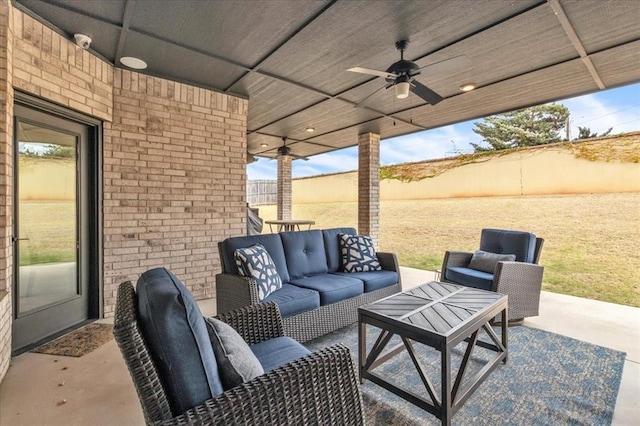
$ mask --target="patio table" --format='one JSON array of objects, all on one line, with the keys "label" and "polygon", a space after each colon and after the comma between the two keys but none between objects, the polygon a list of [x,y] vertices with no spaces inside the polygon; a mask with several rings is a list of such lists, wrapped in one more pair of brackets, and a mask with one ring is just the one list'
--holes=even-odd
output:
[{"label": "patio table", "polygon": [[308,225],[308,229],[311,229],[311,225],[315,225],[315,221],[309,220],[270,220],[264,222],[269,225],[271,233],[273,230],[272,225],[277,225],[277,232],[286,231],[291,231],[300,230],[300,225]]},{"label": "patio table", "polygon": [[[359,308],[358,348],[359,354],[359,372],[361,384],[367,379],[440,418],[443,425],[450,425],[452,417],[480,384],[502,362],[507,363],[507,295],[436,281],[427,283],[408,291],[396,294]],[[418,394],[415,389],[403,389],[373,370],[404,350],[408,353],[428,393],[429,399]],[[420,343],[435,349],[441,353],[441,391],[439,396],[414,349],[413,342]],[[472,352],[477,346],[495,353],[475,375],[463,381]],[[468,342],[456,376],[452,378],[452,350],[463,341]],[[382,330],[367,354],[366,332],[367,324]],[[501,339],[497,336],[489,323],[497,315],[501,315]],[[383,353],[388,343],[394,335],[400,336],[402,342]],[[492,342],[487,342],[478,339],[479,330],[484,330]]]}]

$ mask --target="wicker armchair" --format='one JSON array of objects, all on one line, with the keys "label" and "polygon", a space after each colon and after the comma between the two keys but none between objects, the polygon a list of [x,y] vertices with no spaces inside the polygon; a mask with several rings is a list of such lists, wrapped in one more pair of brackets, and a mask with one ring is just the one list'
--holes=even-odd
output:
[{"label": "wicker armchair", "polygon": [[[210,425],[289,425],[322,424],[357,425],[364,424],[364,414],[354,367],[348,348],[342,345],[335,345],[310,354],[268,372],[203,403],[178,416],[172,415],[162,381],[153,363],[136,319],[136,294],[131,282],[125,282],[118,287],[114,324],[114,334],[135,385],[147,424],[178,425],[205,424]],[[233,326],[248,343],[252,344],[283,335],[283,325],[276,304],[260,304],[250,306],[219,316],[221,320]]]},{"label": "wicker armchair", "polygon": [[[535,245],[530,262],[520,261],[498,261],[492,275],[491,287],[489,290],[508,295],[508,317],[510,325],[521,323],[524,318],[539,315],[539,307],[543,272],[544,268],[538,264],[544,239],[536,237],[532,234],[528,234],[535,240]],[[476,287],[466,282],[452,278],[451,268],[468,268],[474,253],[455,251],[446,251],[441,271],[442,276],[441,281]],[[494,251],[483,242],[483,238],[487,238],[486,234],[495,233],[518,233],[514,231],[509,231],[485,229],[480,244],[480,250]]]}]

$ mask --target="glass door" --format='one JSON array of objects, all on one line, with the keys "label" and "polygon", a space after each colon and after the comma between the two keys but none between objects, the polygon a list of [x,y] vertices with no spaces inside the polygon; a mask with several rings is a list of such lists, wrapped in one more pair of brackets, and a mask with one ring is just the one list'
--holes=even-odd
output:
[{"label": "glass door", "polygon": [[15,351],[46,339],[89,318],[89,282],[88,267],[92,250],[87,247],[91,242],[87,234],[89,192],[91,180],[87,178],[89,165],[85,159],[92,130],[90,126],[22,106],[16,105],[15,111],[14,216],[14,318],[12,347]]}]

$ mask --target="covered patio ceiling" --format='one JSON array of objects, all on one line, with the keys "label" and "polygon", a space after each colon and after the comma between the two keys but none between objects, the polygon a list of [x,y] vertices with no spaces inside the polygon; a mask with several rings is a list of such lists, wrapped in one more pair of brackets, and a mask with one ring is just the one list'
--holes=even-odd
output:
[{"label": "covered patio ceiling", "polygon": [[[90,50],[119,67],[121,56],[133,56],[148,62],[148,68],[141,72],[248,98],[248,152],[274,158],[285,136],[294,154],[310,156],[356,145],[358,133],[377,132],[383,139],[640,81],[640,0],[429,0],[407,1],[299,0],[293,1],[45,0],[14,0],[14,4],[72,39],[75,32],[89,35],[93,40]],[[393,43],[405,39],[410,41],[405,57],[421,67],[464,54],[470,59],[470,66],[439,73],[424,73],[416,79],[445,98],[433,107],[413,94],[406,99],[396,99],[392,90],[382,90],[365,108],[353,106],[385,84],[384,79],[346,71],[355,66],[385,71],[400,56]],[[474,82],[478,89],[463,94],[461,84]]]}]

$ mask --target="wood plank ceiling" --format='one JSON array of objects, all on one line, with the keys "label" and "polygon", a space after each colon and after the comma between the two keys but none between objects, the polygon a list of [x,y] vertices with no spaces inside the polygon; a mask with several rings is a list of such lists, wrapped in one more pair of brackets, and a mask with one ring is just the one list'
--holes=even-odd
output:
[{"label": "wood plank ceiling", "polygon": [[[14,4],[72,39],[75,32],[92,36],[91,50],[116,66],[123,55],[144,59],[150,67],[141,72],[249,98],[248,153],[274,158],[282,137],[287,137],[293,153],[309,156],[357,145],[357,135],[364,132],[378,132],[383,139],[640,81],[640,0],[437,0],[399,1],[315,0],[211,1],[131,0],[14,0]],[[345,71],[357,66],[383,71],[400,57],[393,43],[404,38],[410,41],[405,57],[416,62],[420,67],[465,54],[472,62],[469,67],[444,73],[424,73],[416,78],[446,99],[432,107],[413,94],[404,100],[396,99],[392,90],[382,91],[363,108],[353,106],[386,83],[383,79]],[[478,89],[464,94],[458,88],[469,81],[475,83]]]}]

